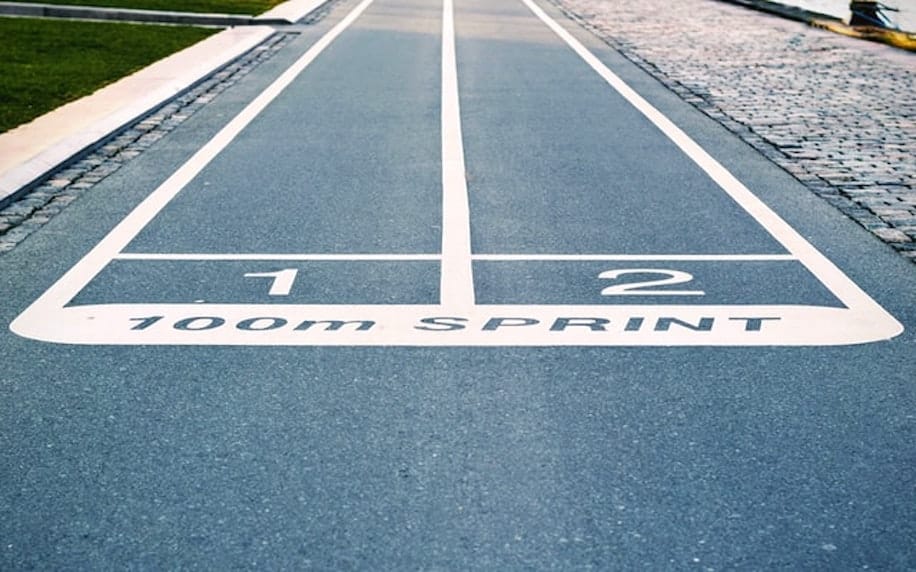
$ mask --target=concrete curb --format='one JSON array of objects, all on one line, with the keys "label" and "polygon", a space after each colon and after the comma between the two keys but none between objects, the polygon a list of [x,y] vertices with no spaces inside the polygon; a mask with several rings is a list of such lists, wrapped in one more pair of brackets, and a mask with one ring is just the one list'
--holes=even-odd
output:
[{"label": "concrete curb", "polygon": [[92,94],[0,135],[0,209],[25,193],[46,176],[94,147],[113,134],[192,86],[267,39],[276,31],[268,26],[246,26],[226,30],[149,66]]},{"label": "concrete curb", "polygon": [[240,15],[127,9],[86,6],[9,2],[0,2],[0,15],[27,17],[58,18],[169,24],[175,24],[209,26],[286,25],[293,24],[324,4],[326,0],[292,0],[281,4],[267,12],[258,16]]},{"label": "concrete curb", "polygon": [[273,25],[278,23],[287,24],[292,24],[297,22],[324,5],[329,0],[291,0],[281,4],[270,10],[254,18],[252,23],[259,24],[268,24]]}]

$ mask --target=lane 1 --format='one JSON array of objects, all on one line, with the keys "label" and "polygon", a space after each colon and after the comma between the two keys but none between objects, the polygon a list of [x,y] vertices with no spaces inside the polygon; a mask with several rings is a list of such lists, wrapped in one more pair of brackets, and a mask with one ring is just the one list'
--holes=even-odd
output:
[{"label": "lane 1", "polygon": [[439,59],[440,9],[418,0],[375,2],[347,29],[164,209],[129,245],[127,253],[438,253],[440,248]]},{"label": "lane 1", "polygon": [[415,304],[435,305],[439,297],[439,261],[281,261],[249,260],[209,261],[115,260],[94,280],[73,299],[71,306],[112,303],[161,304]]}]

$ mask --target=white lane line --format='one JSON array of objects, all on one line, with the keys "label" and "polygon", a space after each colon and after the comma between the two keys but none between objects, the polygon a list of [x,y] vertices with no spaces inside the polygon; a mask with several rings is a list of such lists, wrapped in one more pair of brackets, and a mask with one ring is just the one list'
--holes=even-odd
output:
[{"label": "white lane line", "polygon": [[751,216],[820,280],[849,308],[854,307],[892,321],[897,322],[868,295],[778,215],[767,206],[730,172],[669,119],[631,88],[564,28],[549,16],[531,0],[521,0],[533,13],[559,37],[616,91],[659,129]]},{"label": "white lane line", "polygon": [[[391,261],[395,262],[414,261],[442,261],[442,255],[436,254],[280,254],[262,253],[240,254],[182,253],[120,253],[113,259],[122,260],[149,261]],[[603,254],[478,254],[470,256],[472,261],[725,261],[796,261],[796,257],[790,254],[704,255],[673,254],[651,255]]]},{"label": "white lane line", "polygon": [[436,254],[276,254],[262,253],[240,254],[166,253],[121,253],[113,258],[120,260],[161,261],[399,261],[440,261],[441,255]]},{"label": "white lane line", "polygon": [[279,77],[224,127],[142,202],[78,263],[63,276],[31,306],[36,308],[49,307],[62,308],[82,290],[111,260],[117,256],[154,217],[249,124],[307,67],[346,29],[357,19],[374,0],[364,0],[321,38]]},{"label": "white lane line", "polygon": [[443,210],[442,233],[442,263],[440,285],[440,304],[456,309],[467,308],[474,306],[474,291],[471,258],[470,217],[460,114],[458,84],[453,0],[443,0],[442,62],[442,90],[441,113]]},{"label": "white lane line", "polygon": [[759,254],[737,255],[681,255],[675,254],[647,255],[582,254],[576,255],[554,254],[479,254],[472,257],[476,261],[794,261],[798,258],[790,254]]}]

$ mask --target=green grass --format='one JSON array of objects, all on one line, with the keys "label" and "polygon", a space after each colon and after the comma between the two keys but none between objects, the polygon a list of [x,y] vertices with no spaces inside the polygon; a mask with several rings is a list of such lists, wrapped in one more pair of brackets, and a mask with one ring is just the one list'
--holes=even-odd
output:
[{"label": "green grass", "polygon": [[16,0],[23,2],[108,7],[155,10],[234,14],[259,14],[281,3],[284,0]]},{"label": "green grass", "polygon": [[0,133],[43,114],[63,104],[88,94],[159,59],[197,42],[217,31],[212,29],[168,26],[149,26],[119,23],[105,23],[13,18],[0,18]]}]

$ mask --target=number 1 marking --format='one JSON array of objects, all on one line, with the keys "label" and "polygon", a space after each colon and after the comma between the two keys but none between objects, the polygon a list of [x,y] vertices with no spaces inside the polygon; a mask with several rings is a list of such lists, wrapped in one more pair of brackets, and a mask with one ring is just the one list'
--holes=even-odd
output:
[{"label": "number 1 marking", "polygon": [[298,269],[285,269],[275,272],[247,273],[243,276],[250,278],[272,278],[271,286],[268,295],[273,296],[286,296],[290,294],[294,282],[298,273]]},{"label": "number 1 marking", "polygon": [[131,330],[144,330],[150,327],[163,318],[163,316],[150,316],[152,317],[129,318],[130,321],[135,321],[140,322],[131,328]]}]

